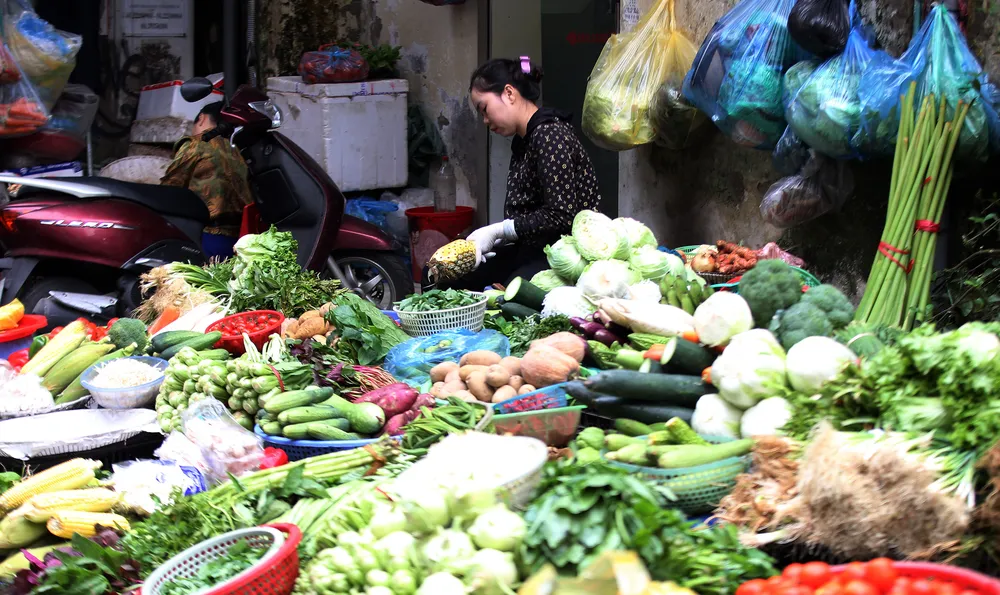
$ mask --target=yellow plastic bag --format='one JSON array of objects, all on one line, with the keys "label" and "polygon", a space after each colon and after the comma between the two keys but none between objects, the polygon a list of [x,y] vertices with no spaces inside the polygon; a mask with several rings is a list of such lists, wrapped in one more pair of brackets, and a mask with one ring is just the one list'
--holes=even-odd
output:
[{"label": "yellow plastic bag", "polygon": [[611,551],[603,554],[595,560],[575,578],[559,577],[552,565],[547,565],[526,581],[518,591],[518,595],[644,595],[652,583],[645,565],[634,551]]},{"label": "yellow plastic bag", "polygon": [[672,38],[671,17],[674,0],[658,0],[629,33],[612,36],[606,44],[591,74],[586,91],[582,117],[582,130],[597,145],[610,150],[626,150],[655,141],[656,133],[650,115],[651,104],[657,91],[670,74],[669,52]]},{"label": "yellow plastic bag", "polygon": [[684,98],[682,94],[683,81],[694,61],[698,48],[677,26],[673,0],[668,0],[670,16],[664,58],[666,72],[665,79],[654,95],[650,110],[653,126],[656,132],[656,143],[670,150],[681,150],[689,147],[705,137],[710,128],[704,126],[708,121],[708,117]]}]

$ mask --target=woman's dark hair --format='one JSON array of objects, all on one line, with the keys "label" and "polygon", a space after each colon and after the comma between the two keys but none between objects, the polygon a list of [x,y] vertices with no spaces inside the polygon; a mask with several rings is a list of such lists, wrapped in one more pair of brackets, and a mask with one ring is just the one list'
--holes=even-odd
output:
[{"label": "woman's dark hair", "polygon": [[498,95],[502,93],[504,88],[509,85],[517,89],[521,96],[530,101],[537,101],[541,93],[540,87],[543,76],[541,68],[531,60],[525,58],[523,66],[521,60],[501,59],[493,59],[481,65],[472,75],[470,83],[470,91],[474,89],[481,92],[491,92]]}]

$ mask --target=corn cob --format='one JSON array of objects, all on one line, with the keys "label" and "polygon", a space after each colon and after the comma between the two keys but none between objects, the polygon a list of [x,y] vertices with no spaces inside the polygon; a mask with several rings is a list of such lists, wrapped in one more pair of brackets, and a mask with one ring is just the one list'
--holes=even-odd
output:
[{"label": "corn cob", "polygon": [[85,325],[79,321],[74,321],[57,334],[32,358],[21,369],[21,374],[33,374],[42,377],[60,360],[82,344],[88,335]]},{"label": "corn cob", "polygon": [[126,517],[113,513],[101,512],[65,511],[55,511],[46,525],[49,532],[58,537],[68,539],[75,534],[79,534],[83,537],[90,538],[97,534],[98,527],[127,531],[131,529]]},{"label": "corn cob", "polygon": [[11,549],[16,549],[27,546],[41,537],[45,534],[45,525],[30,522],[23,514],[11,514],[4,518],[0,523],[0,550]]},{"label": "corn cob", "polygon": [[[82,386],[82,372],[61,392],[55,400],[56,405],[60,404],[69,403],[86,396],[90,393]],[[133,344],[128,347],[114,351],[98,359],[95,363],[102,363],[125,357],[131,356],[134,352],[136,346]]]},{"label": "corn cob", "polygon": [[114,350],[115,346],[110,343],[85,343],[60,359],[43,378],[42,386],[55,397],[71,384],[79,376],[102,357]]},{"label": "corn cob", "polygon": [[428,261],[428,278],[430,282],[434,283],[456,279],[464,276],[475,269],[476,261],[476,247],[474,243],[467,240],[456,240],[439,248]]},{"label": "corn cob", "polygon": [[35,495],[59,491],[79,489],[87,485],[95,479],[95,470],[101,467],[101,462],[80,458],[76,458],[31,476],[16,484],[0,496],[0,513],[4,513],[14,510],[22,505]]},{"label": "corn cob", "polygon": [[31,498],[21,509],[28,520],[38,523],[45,523],[56,511],[66,511],[109,512],[119,500],[119,495],[106,488],[85,489],[55,492],[37,495]]}]

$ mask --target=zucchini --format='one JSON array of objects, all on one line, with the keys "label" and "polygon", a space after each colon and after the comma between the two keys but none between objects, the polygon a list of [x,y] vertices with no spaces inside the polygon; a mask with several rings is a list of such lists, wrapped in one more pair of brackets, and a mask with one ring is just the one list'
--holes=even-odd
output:
[{"label": "zucchini", "polygon": [[346,420],[327,420],[325,421],[311,422],[306,424],[307,433],[310,438],[317,440],[333,441],[342,440],[358,440],[362,438],[360,435],[346,431],[345,427],[339,427],[345,424],[334,425],[328,422],[346,422]]},{"label": "zucchini", "polygon": [[[385,423],[385,413],[379,406],[373,403],[362,403],[358,404],[352,403],[336,395],[330,395],[322,404],[338,410],[343,418],[349,421],[351,430],[360,434],[369,435],[377,433]],[[268,404],[274,403],[272,399]]]},{"label": "zucchini", "polygon": [[331,397],[334,394],[332,388],[324,388],[322,389],[310,389],[291,391],[279,394],[267,399],[264,405],[265,410],[269,413],[277,415],[284,411],[298,407],[317,404]]},{"label": "zucchini", "polygon": [[166,331],[158,334],[152,338],[150,344],[154,352],[159,353],[173,346],[192,339],[203,337],[205,333],[193,331]]},{"label": "zucchini", "polygon": [[685,422],[678,418],[672,418],[666,424],[666,430],[673,439],[674,443],[679,444],[710,446],[711,444],[697,433]]},{"label": "zucchini", "polygon": [[615,355],[614,362],[626,370],[640,370],[645,360],[642,352],[626,348],[621,348]]},{"label": "zucchini", "polygon": [[508,320],[513,320],[517,318],[527,318],[535,315],[539,315],[540,311],[525,306],[520,304],[509,302],[505,302],[500,306],[500,310],[504,318]]},{"label": "zucchini", "polygon": [[614,426],[615,430],[627,436],[632,436],[632,437],[649,435],[652,431],[649,426],[640,422],[634,420],[623,418],[615,419]]},{"label": "zucchini", "polygon": [[515,277],[506,288],[504,295],[505,302],[519,304],[528,308],[538,311],[542,309],[546,292],[530,282],[521,277]]},{"label": "zucchini", "polygon": [[660,362],[665,372],[700,376],[703,370],[710,367],[716,358],[715,354],[709,349],[693,342],[677,337],[671,337],[665,345],[663,355]]},{"label": "zucchini", "polygon": [[603,395],[596,398],[593,403],[593,408],[601,415],[614,418],[624,417],[649,424],[678,417],[689,423],[693,414],[693,409],[650,403],[632,403],[620,397]]},{"label": "zucchini", "polygon": [[326,420],[336,418],[341,418],[340,412],[333,407],[320,405],[306,406],[297,407],[283,411],[278,414],[278,421],[283,424],[295,424]]},{"label": "zucchini", "polygon": [[[164,350],[160,355],[161,359],[169,360],[175,356],[182,348],[189,347],[196,351],[209,350],[221,339],[222,334],[218,330],[211,333],[202,334],[199,336],[176,344]],[[211,359],[203,356],[202,359]]]},{"label": "zucchini", "polygon": [[583,383],[579,381],[573,381],[565,385],[565,391],[579,403],[590,407],[598,397],[605,396],[585,388]]},{"label": "zucchini", "polygon": [[627,370],[606,370],[587,378],[583,383],[586,388],[596,392],[621,397],[629,400],[654,402],[678,407],[693,408],[701,396],[714,392],[714,388],[704,383],[700,376],[661,374],[648,374]]},{"label": "zucchini", "polygon": [[743,439],[709,446],[695,445],[687,445],[667,451],[658,458],[659,467],[666,469],[684,468],[698,466],[716,462],[729,458],[746,455],[750,452],[753,444],[752,439]]},{"label": "zucchini", "polygon": [[647,445],[640,443],[634,443],[625,446],[619,450],[607,453],[606,458],[613,461],[630,464],[644,466],[648,465],[649,454]]},{"label": "zucchini", "polygon": [[650,359],[644,359],[638,370],[638,372],[645,374],[659,374],[663,372],[663,366],[657,361]]},{"label": "zucchini", "polygon": [[604,437],[604,445],[608,451],[617,451],[627,446],[635,444],[645,445],[645,441],[640,438],[632,437],[621,434],[610,434]]}]

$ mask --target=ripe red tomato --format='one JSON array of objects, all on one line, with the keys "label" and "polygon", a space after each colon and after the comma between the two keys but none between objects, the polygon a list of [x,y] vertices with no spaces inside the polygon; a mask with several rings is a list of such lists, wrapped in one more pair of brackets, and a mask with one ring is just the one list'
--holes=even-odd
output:
[{"label": "ripe red tomato", "polygon": [[894,566],[893,561],[887,558],[877,558],[868,562],[865,569],[865,579],[871,584],[883,592],[889,591],[893,586],[898,576],[898,573]]},{"label": "ripe red tomato", "polygon": [[822,562],[808,562],[802,566],[799,577],[799,582],[804,585],[817,589],[823,586],[830,578],[830,566]]},{"label": "ripe red tomato", "polygon": [[843,595],[843,584],[836,580],[830,580],[816,590],[814,595]]},{"label": "ripe red tomato", "polygon": [[981,595],[978,591],[971,589],[965,589],[960,592],[960,595]]},{"label": "ripe red tomato", "polygon": [[866,564],[862,562],[856,561],[847,564],[844,568],[842,575],[845,583],[854,580],[863,581],[866,577]]},{"label": "ripe red tomato", "polygon": [[775,592],[780,589],[786,586],[790,586],[788,582],[781,576],[774,576],[767,579],[766,580],[770,592]]},{"label": "ripe red tomato", "polygon": [[797,585],[800,583],[800,579],[803,566],[802,564],[794,563],[789,565],[783,570],[782,575],[784,578],[793,584]]},{"label": "ripe red tomato", "polygon": [[864,580],[851,580],[844,586],[843,595],[878,595],[879,593],[878,589],[870,583]]},{"label": "ripe red tomato", "polygon": [[913,580],[908,590],[909,595],[935,595],[935,584],[926,579]]},{"label": "ripe red tomato", "polygon": [[768,589],[766,581],[762,579],[754,579],[744,583],[737,588],[735,595],[763,595],[768,592]]},{"label": "ripe red tomato", "polygon": [[939,595],[960,595],[961,590],[956,584],[945,581],[935,581],[934,585],[936,594]]}]

